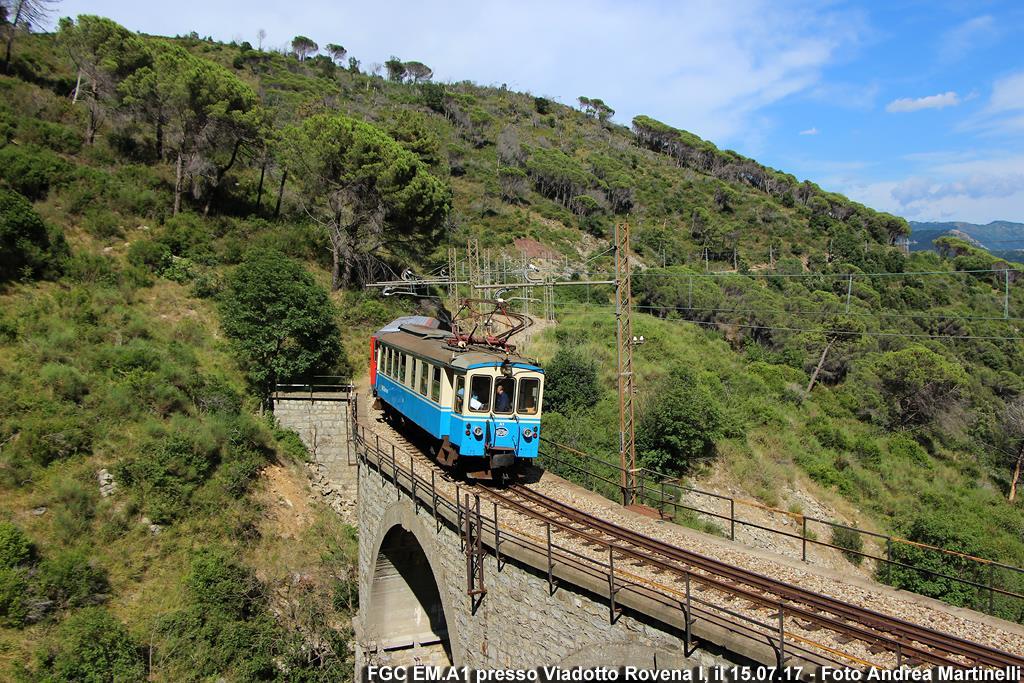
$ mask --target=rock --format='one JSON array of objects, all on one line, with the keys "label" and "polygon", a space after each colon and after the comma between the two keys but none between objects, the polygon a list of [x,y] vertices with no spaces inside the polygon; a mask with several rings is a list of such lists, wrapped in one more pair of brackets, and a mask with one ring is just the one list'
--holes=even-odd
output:
[{"label": "rock", "polygon": [[31,512],[34,516],[41,516],[47,512],[47,506],[39,506],[41,507],[34,508]]},{"label": "rock", "polygon": [[117,485],[112,474],[105,468],[98,471],[97,478],[99,485],[99,490],[102,497],[107,497],[111,495],[116,491]]}]

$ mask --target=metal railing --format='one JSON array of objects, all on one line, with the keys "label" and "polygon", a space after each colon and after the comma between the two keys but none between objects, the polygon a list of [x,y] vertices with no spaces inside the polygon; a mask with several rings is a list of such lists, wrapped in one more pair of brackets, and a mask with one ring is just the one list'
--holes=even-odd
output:
[{"label": "metal railing", "polygon": [[[900,572],[909,572],[933,582],[960,588],[970,595],[960,595],[956,603],[1024,624],[1024,569],[1010,565],[890,535],[882,534],[795,512],[775,508],[752,501],[723,495],[683,484],[679,478],[640,467],[636,474],[637,488],[635,500],[657,510],[662,517],[685,523],[707,518],[721,522],[725,529],[715,529],[731,540],[736,540],[737,526],[756,529],[789,539],[799,546],[801,559],[808,562],[808,548],[814,546],[835,549],[848,557],[856,557],[876,562],[876,576],[885,583],[905,588],[899,577]],[[626,492],[622,489],[620,464],[599,458],[565,445],[542,438],[541,461],[546,469],[570,479],[611,499],[626,500]],[[932,554],[936,559],[955,558],[963,563],[963,575],[955,576],[940,570],[907,563],[904,550],[910,548]],[[800,527],[799,533],[768,526],[742,518],[737,512],[738,507],[756,508],[790,518]],[[813,525],[833,531],[837,529],[856,534],[862,539],[861,550],[816,539]],[[701,507],[692,501],[693,496],[702,496],[721,503],[719,508]],[[559,457],[550,451],[553,447],[578,456],[579,462]],[[865,550],[865,541],[885,549],[885,555],[874,554]],[[583,463],[594,463],[613,472],[612,476],[604,476],[594,467],[585,467]],[[953,591],[936,590],[932,596],[941,599]]]},{"label": "metal railing", "polygon": [[354,386],[348,377],[328,375],[314,375],[309,377],[297,378],[284,382],[275,383],[273,395],[274,399],[294,399],[311,400],[315,398],[319,400],[347,400],[348,396],[354,392]]},{"label": "metal railing", "polygon": [[[678,581],[676,587],[622,569],[620,565],[636,559],[636,552],[612,542],[599,542],[601,556],[585,555],[552,539],[553,529],[568,534],[581,534],[575,527],[551,519],[543,522],[544,536],[536,536],[500,523],[498,502],[493,503],[491,515],[481,513],[480,494],[469,494],[460,483],[448,484],[455,487],[454,501],[437,486],[436,468],[421,463],[418,473],[413,453],[399,453],[403,449],[356,424],[352,435],[359,465],[373,469],[380,477],[382,487],[391,482],[397,490],[398,498],[407,495],[416,509],[431,515],[438,533],[444,527],[459,534],[461,550],[466,553],[467,595],[474,612],[486,593],[482,555],[493,554],[499,572],[515,553],[518,561],[546,573],[549,593],[553,595],[567,569],[574,573],[576,585],[590,590],[594,589],[577,582],[584,576],[605,589],[612,625],[621,617],[623,601],[655,606],[662,610],[662,623],[681,630],[687,657],[693,652],[693,625],[699,620],[773,651],[777,668],[787,665],[793,655],[807,663],[860,667],[879,665],[786,629],[786,619],[807,618],[798,605],[791,605],[782,599],[770,604],[773,615],[760,620],[695,595],[693,591],[724,594],[727,602],[739,597],[750,601],[750,594],[712,575],[699,574],[684,568],[651,561]],[[884,633],[871,630],[872,653],[893,655],[895,668],[926,663],[966,666],[958,661]],[[844,620],[817,614],[815,620],[841,634],[861,628]],[[677,625],[663,617],[675,614]]]}]

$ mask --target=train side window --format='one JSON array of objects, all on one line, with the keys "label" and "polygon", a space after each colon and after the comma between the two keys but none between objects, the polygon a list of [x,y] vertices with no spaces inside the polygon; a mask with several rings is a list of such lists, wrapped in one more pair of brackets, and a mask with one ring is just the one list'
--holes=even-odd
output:
[{"label": "train side window", "polygon": [[491,377],[487,376],[475,376],[471,379],[470,402],[469,400],[470,409],[475,412],[489,412],[490,407]]},{"label": "train side window", "polygon": [[403,352],[399,352],[398,381],[403,384],[405,383],[406,371],[407,363],[406,359],[408,355]]},{"label": "train side window", "polygon": [[516,380],[512,378],[499,378],[495,383],[494,408],[494,413],[508,414],[513,412],[515,401],[515,394]]},{"label": "train side window", "polygon": [[433,374],[431,384],[431,399],[436,402],[440,403],[441,391],[441,368],[437,366],[432,366],[432,370]]},{"label": "train side window", "polygon": [[389,347],[385,347],[383,353],[384,359],[383,370],[385,375],[390,376],[391,374],[390,364],[391,358],[391,350]]},{"label": "train side window", "polygon": [[429,367],[426,362],[420,361],[419,388],[419,393],[424,396],[426,396],[428,392],[428,377]]},{"label": "train side window", "polygon": [[532,415],[537,413],[539,404],[540,384],[539,379],[533,378],[524,378],[520,380],[519,393],[518,413]]},{"label": "train side window", "polygon": [[456,377],[453,406],[456,413],[463,413],[463,405],[465,390],[465,377],[461,375]]}]

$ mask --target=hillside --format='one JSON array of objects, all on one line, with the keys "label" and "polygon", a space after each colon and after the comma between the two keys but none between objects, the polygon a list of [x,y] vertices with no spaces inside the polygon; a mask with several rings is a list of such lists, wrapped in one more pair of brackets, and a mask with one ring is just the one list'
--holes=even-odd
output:
[{"label": "hillside", "polygon": [[[475,238],[494,255],[516,256],[513,240],[528,236],[558,253],[571,277],[608,271],[611,226],[627,217],[634,227],[636,327],[650,342],[637,351],[642,390],[640,452],[643,464],[696,479],[718,476],[769,505],[795,505],[783,492],[796,487],[832,501],[862,526],[1024,566],[1024,505],[1008,500],[1024,428],[1012,419],[1024,393],[1020,324],[1024,301],[1018,272],[966,244],[944,253],[903,253],[897,246],[910,232],[906,223],[641,115],[628,128],[614,123],[604,102],[582,97],[580,111],[535,95],[468,83],[433,83],[413,62],[390,64],[387,79],[321,55],[304,58],[202,39],[140,36],[107,21],[82,16],[53,35],[18,35],[10,74],[0,78],[0,397],[0,558],[0,677],[35,680],[72,675],[85,645],[103,633],[100,671],[158,680],[275,678],[338,680],[350,670],[345,623],[351,612],[352,533],[314,504],[300,527],[284,533],[274,491],[302,486],[294,465],[304,457],[296,441],[260,413],[274,380],[307,373],[357,373],[365,363],[365,334],[397,313],[430,306],[425,299],[380,298],[359,285],[410,268],[425,274],[447,265],[447,250]],[[545,405],[548,435],[603,456],[616,452],[611,300],[608,288],[568,288],[558,291],[558,324],[537,343],[552,375]],[[886,580],[961,604],[979,604],[978,594],[899,574]],[[1024,606],[1000,599],[997,613],[1022,621]],[[112,473],[116,491],[101,496],[96,473]],[[963,571],[954,561],[923,557],[941,572]]]},{"label": "hillside", "polygon": [[1000,257],[1020,260],[1024,251],[1024,223],[1017,223],[1009,221],[994,221],[984,225],[961,222],[913,222],[909,222],[913,232],[909,248],[914,251],[934,249],[933,241],[953,231],[958,231],[977,241],[979,246]]}]

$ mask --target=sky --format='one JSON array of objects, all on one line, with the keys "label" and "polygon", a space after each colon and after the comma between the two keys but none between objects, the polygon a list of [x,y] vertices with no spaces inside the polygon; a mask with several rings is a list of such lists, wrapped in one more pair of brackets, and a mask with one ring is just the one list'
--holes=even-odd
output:
[{"label": "sky", "polygon": [[133,0],[62,0],[57,15],[100,14],[144,33],[173,35],[195,32],[224,41],[256,41],[260,29],[267,31],[263,47],[284,48],[296,34],[308,35],[321,45],[340,43],[367,68],[394,57],[427,63],[438,81],[468,80],[526,91],[575,105],[578,96],[599,97],[616,110],[615,121],[628,126],[634,116],[642,113],[869,205],[914,220],[961,221],[1024,220],[1024,3],[977,0],[894,0],[879,2],[760,0],[683,1],[679,0],[460,0],[415,2],[326,0],[236,2],[184,0],[162,3]]}]

